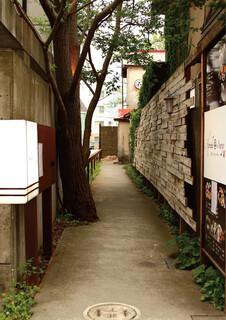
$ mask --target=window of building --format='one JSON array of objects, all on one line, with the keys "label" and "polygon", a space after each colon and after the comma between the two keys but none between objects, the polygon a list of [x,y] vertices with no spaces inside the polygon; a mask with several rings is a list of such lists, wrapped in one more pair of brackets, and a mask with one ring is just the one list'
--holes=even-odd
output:
[{"label": "window of building", "polygon": [[94,139],[94,143],[99,143],[99,136],[95,136]]},{"label": "window of building", "polygon": [[96,130],[100,129],[99,128],[100,123],[102,127],[103,125],[104,127],[104,121],[95,121],[94,124],[95,131]]},{"label": "window of building", "polygon": [[104,113],[104,106],[99,106],[99,111],[100,113]]},{"label": "window of building", "polygon": [[19,3],[22,7],[26,14],[27,10],[27,0],[20,0],[18,1]]}]

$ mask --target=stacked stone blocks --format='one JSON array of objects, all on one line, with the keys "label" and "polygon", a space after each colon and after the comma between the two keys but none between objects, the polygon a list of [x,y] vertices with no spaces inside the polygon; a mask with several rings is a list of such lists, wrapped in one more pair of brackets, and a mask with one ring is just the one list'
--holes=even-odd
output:
[{"label": "stacked stone blocks", "polygon": [[[188,200],[185,194],[185,182],[192,185],[193,184],[192,167],[192,162],[188,155],[186,146],[187,138],[187,132],[186,117],[188,113],[188,108],[193,105],[193,98],[188,98],[188,93],[192,85],[191,81],[186,82],[184,67],[183,63],[153,97],[141,112],[141,117],[140,124],[136,132],[136,140],[134,156],[134,165],[139,172],[141,172],[162,195],[168,202],[171,207],[190,225],[193,230],[196,230],[196,223],[193,219],[193,214],[192,209],[188,207]],[[175,97],[172,114],[167,113],[166,103],[165,99],[169,92]]]}]

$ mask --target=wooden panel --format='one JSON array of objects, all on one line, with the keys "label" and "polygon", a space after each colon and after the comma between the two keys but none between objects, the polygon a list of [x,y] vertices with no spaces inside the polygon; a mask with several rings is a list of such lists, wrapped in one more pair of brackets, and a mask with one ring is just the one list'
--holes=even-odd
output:
[{"label": "wooden panel", "polygon": [[50,127],[38,124],[38,143],[44,144],[43,145],[43,176],[39,178],[39,189],[40,193],[44,190],[46,189],[56,182],[56,145],[55,132],[55,128]]}]

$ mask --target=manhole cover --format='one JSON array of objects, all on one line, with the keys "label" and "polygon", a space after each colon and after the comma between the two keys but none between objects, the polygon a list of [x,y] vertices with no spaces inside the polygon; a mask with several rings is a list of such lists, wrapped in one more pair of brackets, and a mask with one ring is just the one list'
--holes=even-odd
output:
[{"label": "manhole cover", "polygon": [[84,312],[83,314],[86,320],[105,320],[109,319],[120,320],[138,320],[140,317],[140,311],[136,308],[132,306],[119,303],[104,303],[100,304],[97,304],[87,308]]}]

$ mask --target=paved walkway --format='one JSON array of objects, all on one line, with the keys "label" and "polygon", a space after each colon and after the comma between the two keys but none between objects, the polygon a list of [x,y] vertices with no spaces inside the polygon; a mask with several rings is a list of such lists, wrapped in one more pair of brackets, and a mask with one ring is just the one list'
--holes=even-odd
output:
[{"label": "paved walkway", "polygon": [[[65,230],[49,266],[47,274],[39,292],[36,297],[37,304],[31,320],[82,320],[84,309],[92,305],[104,302],[118,302],[133,305],[141,311],[141,320],[209,320],[224,319],[223,312],[218,312],[208,303],[199,302],[200,294],[198,287],[194,282],[190,271],[168,270],[163,260],[173,254],[173,249],[166,249],[166,242],[172,238],[167,225],[158,217],[158,206],[145,195],[139,192],[126,174],[122,166],[105,161],[102,166],[102,170],[92,185],[92,189],[100,219],[97,223],[77,228],[69,228]],[[209,317],[190,317],[194,315],[207,315],[213,315]]]}]

